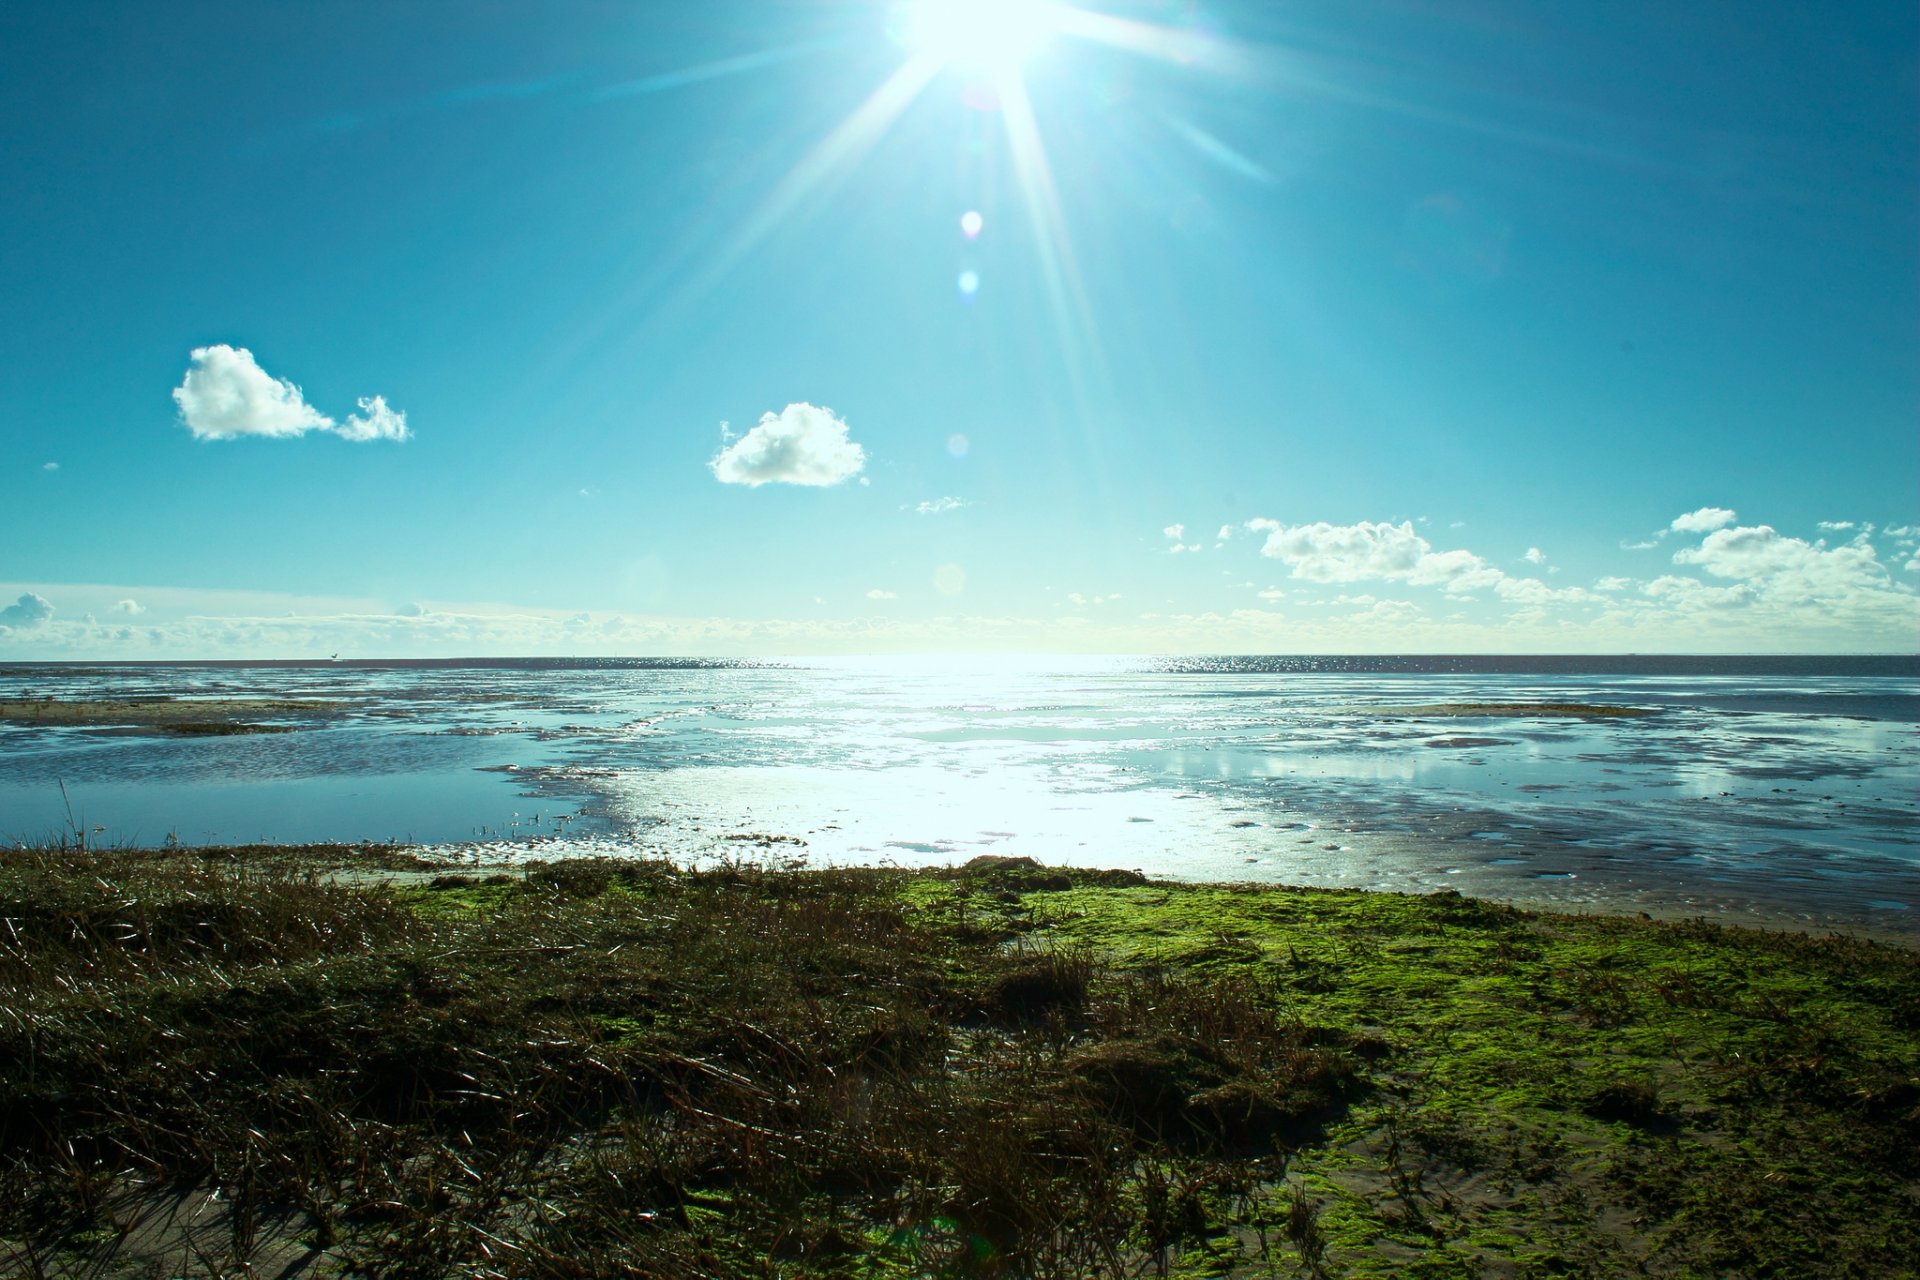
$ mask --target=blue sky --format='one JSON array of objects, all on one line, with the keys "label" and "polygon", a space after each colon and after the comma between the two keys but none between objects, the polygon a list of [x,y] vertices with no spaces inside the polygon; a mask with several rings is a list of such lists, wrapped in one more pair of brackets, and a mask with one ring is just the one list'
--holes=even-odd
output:
[{"label": "blue sky", "polygon": [[1910,4],[1174,4],[711,3],[10,5],[0,12],[0,455],[0,658],[546,653],[786,653],[978,648],[1133,651],[1900,650],[1920,648],[1920,143],[1920,21]]}]

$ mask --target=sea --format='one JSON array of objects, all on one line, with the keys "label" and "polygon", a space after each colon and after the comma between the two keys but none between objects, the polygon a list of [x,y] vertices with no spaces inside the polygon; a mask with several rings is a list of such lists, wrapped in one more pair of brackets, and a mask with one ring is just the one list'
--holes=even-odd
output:
[{"label": "sea", "polygon": [[[0,842],[86,838],[93,847],[356,841],[422,847],[457,863],[589,855],[934,866],[995,854],[1069,865],[1136,869],[1157,877],[1467,894],[1532,905],[1920,938],[1920,657],[922,657],[777,660],[522,659],[0,665],[0,699],[313,699],[328,711],[263,718],[288,732],[184,737],[108,724],[58,727],[0,722]],[[1639,715],[1537,714],[1541,706],[1629,708]]]}]

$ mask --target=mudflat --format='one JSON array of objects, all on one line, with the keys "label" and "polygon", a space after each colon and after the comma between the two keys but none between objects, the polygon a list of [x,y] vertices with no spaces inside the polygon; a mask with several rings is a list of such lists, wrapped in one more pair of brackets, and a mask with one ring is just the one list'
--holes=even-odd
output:
[{"label": "mudflat", "polygon": [[347,704],[337,701],[266,698],[177,698],[113,699],[14,698],[0,701],[0,721],[35,725],[115,727],[189,734],[210,734],[284,731],[292,726],[260,724],[256,721],[331,715]]}]

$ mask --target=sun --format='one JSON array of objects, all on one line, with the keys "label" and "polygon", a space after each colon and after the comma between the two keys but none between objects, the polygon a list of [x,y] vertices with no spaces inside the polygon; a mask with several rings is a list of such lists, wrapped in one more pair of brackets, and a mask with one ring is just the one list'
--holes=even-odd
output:
[{"label": "sun", "polygon": [[1040,51],[1058,28],[1059,6],[1040,0],[915,0],[899,7],[896,28],[900,42],[917,54],[965,71],[998,74],[1016,73],[1027,60]]}]

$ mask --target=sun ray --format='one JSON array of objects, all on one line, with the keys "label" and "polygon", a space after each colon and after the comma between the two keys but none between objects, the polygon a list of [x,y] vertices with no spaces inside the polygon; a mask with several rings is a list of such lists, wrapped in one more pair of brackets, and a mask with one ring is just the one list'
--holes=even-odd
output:
[{"label": "sun ray", "polygon": [[1088,407],[1087,358],[1099,372],[1102,364],[1098,339],[1040,132],[1024,82],[1016,75],[1006,75],[997,84],[1011,156],[1030,224],[1077,412],[1084,416]]},{"label": "sun ray", "polygon": [[1242,48],[1237,43],[1202,31],[1165,26],[1062,5],[1058,7],[1054,20],[1055,28],[1062,34],[1085,39],[1139,55],[1215,71],[1237,73],[1241,70]]},{"label": "sun ray", "polygon": [[939,58],[917,53],[898,67],[865,101],[793,166],[759,204],[725,248],[712,271],[717,275],[731,268],[796,209],[819,185],[869,151],[942,68]]}]

